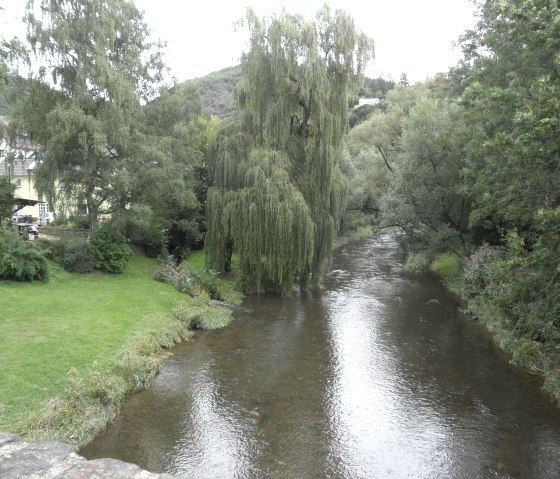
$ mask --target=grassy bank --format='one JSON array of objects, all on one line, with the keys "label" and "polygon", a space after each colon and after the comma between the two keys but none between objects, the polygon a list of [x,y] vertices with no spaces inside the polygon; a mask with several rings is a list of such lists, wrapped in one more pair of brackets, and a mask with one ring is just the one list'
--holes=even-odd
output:
[{"label": "grassy bank", "polygon": [[374,231],[374,228],[371,226],[363,226],[354,230],[347,232],[336,237],[333,242],[333,250],[340,248],[345,245],[358,240],[364,239],[378,233],[378,231]]},{"label": "grassy bank", "polygon": [[440,276],[448,288],[464,300],[469,314],[474,318],[480,321],[492,335],[497,344],[510,355],[510,363],[543,378],[543,389],[560,407],[560,345],[551,342],[538,342],[519,333],[500,309],[493,304],[491,300],[485,298],[482,294],[472,297],[466,294],[466,289],[460,258],[452,253],[444,253],[437,256],[435,260],[431,263],[430,268]]},{"label": "grassy bank", "polygon": [[19,283],[0,281],[0,390],[0,430],[18,433],[28,439],[60,439],[78,447],[88,442],[115,417],[126,393],[143,386],[156,373],[167,348],[190,334],[189,330],[212,317],[219,326],[225,324],[230,316],[228,311],[213,305],[204,297],[194,299],[178,292],[169,285],[155,281],[150,275],[153,265],[151,260],[138,256],[133,258],[127,271],[121,275],[77,275],[54,269],[49,282]]}]

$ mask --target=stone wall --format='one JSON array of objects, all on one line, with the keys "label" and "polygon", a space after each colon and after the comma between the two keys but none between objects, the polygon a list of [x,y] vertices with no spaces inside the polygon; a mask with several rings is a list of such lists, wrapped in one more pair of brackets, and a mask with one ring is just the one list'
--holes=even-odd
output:
[{"label": "stone wall", "polygon": [[148,472],[135,465],[112,459],[97,459],[89,461],[75,453],[71,447],[65,444],[56,442],[38,443],[26,443],[14,434],[0,433],[0,478],[5,479],[172,479],[176,476],[165,474],[156,474]]}]

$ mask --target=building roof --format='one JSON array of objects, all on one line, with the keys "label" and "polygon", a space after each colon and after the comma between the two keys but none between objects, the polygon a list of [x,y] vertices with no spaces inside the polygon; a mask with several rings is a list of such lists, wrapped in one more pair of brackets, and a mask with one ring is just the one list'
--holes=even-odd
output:
[{"label": "building roof", "polygon": [[32,174],[33,170],[36,165],[35,156],[33,153],[30,157],[15,158],[12,165],[5,159],[0,159],[0,176],[8,176],[12,177],[25,176]]},{"label": "building roof", "polygon": [[[31,174],[36,165],[36,153],[41,147],[37,144],[32,143],[28,135],[25,133],[18,132],[15,140],[15,144],[9,141],[4,134],[5,144],[2,148],[8,148],[4,151],[4,155],[0,157],[0,176],[9,176],[13,177],[24,176]],[[0,116],[0,126],[7,127],[11,119],[6,116]],[[8,157],[7,152],[13,152],[15,159],[8,161]],[[2,130],[0,127],[0,147],[2,144]]]},{"label": "building roof", "polygon": [[[36,150],[40,149],[40,145],[32,142],[27,133],[25,132],[18,131],[15,140],[15,147],[12,143],[11,147],[16,149],[37,151]],[[10,118],[6,116],[0,116],[0,125],[4,127],[8,126],[10,122]],[[8,140],[5,134],[6,142]]]}]

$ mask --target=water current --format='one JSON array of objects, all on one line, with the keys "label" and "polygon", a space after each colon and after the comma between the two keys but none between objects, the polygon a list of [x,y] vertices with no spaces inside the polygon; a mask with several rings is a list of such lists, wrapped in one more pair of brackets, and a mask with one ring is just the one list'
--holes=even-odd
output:
[{"label": "water current", "polygon": [[433,276],[410,278],[402,273],[402,255],[393,238],[387,235],[345,246],[335,253],[331,270],[320,287],[285,298],[271,295],[248,297],[235,312],[235,320],[226,329],[197,333],[194,340],[178,345],[149,388],[130,397],[116,422],[81,453],[89,458],[112,457],[135,463],[153,472],[166,472],[196,479],[250,479],[517,478],[560,478],[560,412],[540,390],[541,381],[512,367],[481,325],[461,313],[458,303]]}]

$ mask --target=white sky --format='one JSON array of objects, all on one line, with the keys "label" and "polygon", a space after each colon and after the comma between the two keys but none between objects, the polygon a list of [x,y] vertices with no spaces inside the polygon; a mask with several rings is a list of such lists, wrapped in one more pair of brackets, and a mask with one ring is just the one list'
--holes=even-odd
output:
[{"label": "white sky", "polygon": [[[411,82],[421,81],[456,64],[460,56],[459,50],[451,47],[463,32],[474,25],[473,6],[470,0],[327,0],[333,10],[342,9],[353,17],[359,29],[375,40],[376,57],[366,72],[369,77],[383,76],[397,81],[404,71]],[[138,8],[145,12],[145,20],[155,37],[168,42],[166,62],[171,69],[171,74],[180,81],[196,78],[226,67],[236,65],[244,48],[246,35],[241,31],[234,31],[234,22],[244,16],[246,6],[251,5],[260,17],[280,12],[283,5],[289,13],[301,13],[307,19],[312,19],[326,0],[235,0],[223,1],[201,0],[133,0]],[[0,7],[6,8],[4,12],[0,11],[0,36],[8,37],[12,35],[23,14],[26,0],[0,0]]]}]

